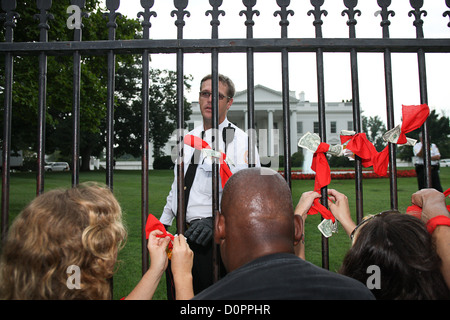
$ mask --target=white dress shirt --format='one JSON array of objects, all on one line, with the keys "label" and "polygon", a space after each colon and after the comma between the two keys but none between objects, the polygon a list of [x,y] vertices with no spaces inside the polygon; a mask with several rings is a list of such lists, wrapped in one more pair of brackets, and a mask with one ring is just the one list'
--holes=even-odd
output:
[{"label": "white dress shirt", "polygon": [[[186,222],[189,223],[194,220],[212,216],[212,162],[211,157],[207,156],[202,152],[200,158],[199,163],[190,193],[188,205],[186,212]],[[221,152],[225,152],[225,144],[222,137],[222,130],[230,124],[235,130],[234,139],[228,145],[226,151],[226,157],[232,161],[227,161],[230,169],[233,174],[238,171],[248,167],[248,135],[243,131],[225,119],[219,126],[218,132],[219,142],[219,148]],[[160,220],[165,225],[171,225],[173,220],[176,216],[177,210],[177,170],[175,164],[174,173],[175,177],[164,208]],[[185,175],[190,163],[193,153],[195,149],[185,144],[184,147],[184,171]],[[188,134],[202,138],[203,124],[195,128]],[[213,130],[210,129],[205,131],[203,140],[213,147],[211,139]],[[255,146],[255,166],[260,168],[260,159]],[[219,176],[219,204],[221,200],[223,188]]]},{"label": "white dress shirt", "polygon": [[[414,164],[422,165],[424,164],[423,157],[416,156],[420,151],[422,148],[422,141],[421,143],[420,141],[415,144],[413,149],[415,158],[414,160]],[[433,157],[437,155],[440,155],[439,149],[437,147],[433,142],[430,146],[430,157]],[[431,163],[431,165],[437,165],[439,164],[439,160],[432,160]]]}]

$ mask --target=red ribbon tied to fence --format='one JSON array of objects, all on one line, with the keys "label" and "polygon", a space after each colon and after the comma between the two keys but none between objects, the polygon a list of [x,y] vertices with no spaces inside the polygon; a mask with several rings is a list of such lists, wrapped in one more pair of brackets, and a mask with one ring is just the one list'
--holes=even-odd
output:
[{"label": "red ribbon tied to fence", "polygon": [[[151,232],[155,230],[159,230],[164,234],[157,235],[157,237],[164,238],[167,236],[169,236],[173,242],[174,236],[166,231],[166,230],[164,226],[154,215],[150,214],[149,214],[147,218],[146,226],[145,230],[146,234],[146,239],[148,239]],[[170,241],[168,247],[170,251],[173,247],[172,241],[171,243]]]},{"label": "red ribbon tied to fence", "polygon": [[[389,163],[389,150],[387,145],[381,152],[378,152],[372,143],[367,138],[366,133],[359,133],[352,136],[346,135],[340,135],[342,145],[343,144],[348,141],[346,148],[361,158],[363,167],[368,167],[373,166],[374,172],[380,176],[386,176]],[[427,104],[423,104],[419,105],[412,105],[408,106],[402,105],[402,124],[400,128],[396,127],[389,131],[398,131],[390,136],[393,138],[386,140],[389,142],[399,144],[403,144],[407,143],[406,133],[408,133],[421,127],[429,115],[429,108]]]},{"label": "red ribbon tied to fence", "polygon": [[[222,188],[224,187],[228,179],[231,177],[232,173],[227,163],[225,162],[226,156],[223,152],[217,152],[217,156],[219,159],[220,168],[219,172],[221,179]],[[186,135],[184,138],[184,143],[194,148],[199,150],[206,149],[212,149],[209,145],[209,144],[199,137],[198,137],[191,135]]]},{"label": "red ribbon tied to fence", "polygon": [[[320,143],[318,147],[313,156],[313,160],[312,162],[311,169],[316,172],[315,181],[314,191],[320,193],[321,188],[327,186],[331,181],[331,173],[329,165],[327,160],[325,154],[329,149],[331,145],[324,143]],[[331,219],[334,224],[335,219],[330,210],[320,203],[319,198],[316,198],[313,203],[307,214],[311,215],[315,214],[320,213],[324,219]]]}]

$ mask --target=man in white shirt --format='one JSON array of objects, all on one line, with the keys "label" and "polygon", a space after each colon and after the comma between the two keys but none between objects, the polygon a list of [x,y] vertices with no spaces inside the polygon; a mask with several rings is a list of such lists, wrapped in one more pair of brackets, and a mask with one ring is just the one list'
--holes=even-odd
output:
[{"label": "man in white shirt", "polygon": [[[199,292],[213,284],[212,254],[213,244],[212,236],[213,230],[212,203],[212,166],[213,160],[203,152],[196,152],[194,148],[185,144],[184,148],[185,174],[186,217],[187,229],[185,233],[189,244],[194,253],[193,280],[195,295]],[[248,168],[248,135],[243,131],[227,120],[227,113],[233,102],[233,97],[235,93],[235,88],[233,82],[227,76],[219,75],[219,99],[218,103],[219,123],[218,133],[212,131],[212,85],[211,74],[202,79],[200,86],[199,105],[203,120],[203,124],[193,129],[189,134],[201,138],[213,148],[213,139],[219,138],[219,150],[227,155],[227,163],[232,173]],[[177,212],[177,190],[176,167],[174,173],[175,177],[162,214],[160,220],[167,228],[172,224]],[[173,285],[169,274],[167,274],[167,287],[168,299],[172,299]],[[260,167],[259,156],[255,147],[255,166]],[[192,161],[198,165],[191,175],[189,167]],[[221,199],[223,188],[219,180],[219,202]],[[188,176],[193,177],[192,187],[188,188]]]},{"label": "man in white shirt", "polygon": [[[423,148],[422,133],[419,133],[420,142],[416,143],[413,148],[414,154],[414,161],[418,182],[418,186],[419,190],[426,188],[425,173],[425,169],[423,155]],[[431,170],[432,188],[433,188],[443,193],[443,190],[440,182],[439,171],[439,166],[440,154],[439,150],[435,144],[431,143],[430,147],[431,165]]]}]

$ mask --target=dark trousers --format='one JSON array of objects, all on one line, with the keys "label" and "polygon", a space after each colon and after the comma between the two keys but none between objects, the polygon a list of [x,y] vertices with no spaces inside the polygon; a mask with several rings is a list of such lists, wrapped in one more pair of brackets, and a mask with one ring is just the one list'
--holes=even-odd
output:
[{"label": "dark trousers", "polygon": [[[205,246],[206,247],[187,241],[194,254],[192,273],[193,279],[193,285],[194,295],[195,295],[212,285],[214,283],[213,278],[213,247],[214,243],[211,239],[211,245]],[[170,260],[169,265],[166,271],[167,299],[170,300],[175,300],[175,287],[170,267]],[[225,269],[220,258],[220,277],[225,276]]]},{"label": "dark trousers", "polygon": [[[443,192],[443,190],[440,182],[439,171],[439,165],[434,165],[432,166],[431,167],[431,172],[432,188],[433,188],[441,192]],[[416,174],[417,174],[418,185],[418,189],[420,190],[428,187],[426,185],[425,172],[425,166],[423,165],[415,165]]]}]

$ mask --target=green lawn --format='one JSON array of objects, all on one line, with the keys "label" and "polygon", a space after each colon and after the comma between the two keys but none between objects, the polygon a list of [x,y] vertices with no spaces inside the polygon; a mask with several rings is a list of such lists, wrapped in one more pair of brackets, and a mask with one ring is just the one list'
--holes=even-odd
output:
[{"label": "green lawn", "polygon": [[[118,299],[128,294],[138,282],[141,276],[141,229],[140,224],[141,200],[141,173],[137,171],[115,171],[114,176],[114,192],[122,206],[128,231],[128,240],[126,245],[119,255],[118,271],[114,277],[114,299]],[[35,173],[11,173],[10,200],[10,223],[24,206],[35,197],[36,190],[35,181]],[[390,207],[389,179],[367,179],[363,180],[364,208],[364,214],[377,213]],[[159,218],[164,206],[173,178],[173,170],[162,171],[150,171],[149,204],[149,211]],[[307,260],[321,267],[322,262],[321,235],[317,228],[320,219],[319,215],[307,217],[306,226],[306,256]],[[339,226],[339,232],[333,235],[329,240],[330,270],[335,271],[339,269],[343,257],[350,246],[350,242],[343,229]],[[398,178],[398,193],[399,209],[404,212],[410,204],[410,195],[417,190],[417,183],[416,178]],[[61,187],[71,187],[71,174],[55,172],[45,174],[45,190]],[[355,187],[354,180],[333,180],[328,188],[333,188],[347,195],[354,215],[355,207]],[[302,192],[312,190],[314,180],[292,180],[293,203],[296,204]],[[98,172],[81,173],[79,182],[92,181],[105,182],[105,172]],[[450,187],[450,168],[442,168],[440,176],[444,189]],[[165,299],[165,280],[163,278],[153,299]],[[171,232],[175,231],[173,226]]]}]

